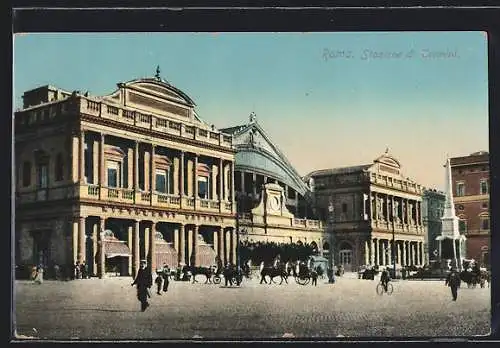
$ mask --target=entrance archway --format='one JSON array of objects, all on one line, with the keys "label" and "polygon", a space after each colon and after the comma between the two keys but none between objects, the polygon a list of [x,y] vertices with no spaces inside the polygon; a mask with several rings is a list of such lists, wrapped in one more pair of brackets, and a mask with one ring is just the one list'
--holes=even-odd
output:
[{"label": "entrance archway", "polygon": [[339,265],[343,266],[345,271],[347,272],[351,272],[352,270],[353,253],[353,249],[352,245],[347,242],[343,241],[339,246]]}]

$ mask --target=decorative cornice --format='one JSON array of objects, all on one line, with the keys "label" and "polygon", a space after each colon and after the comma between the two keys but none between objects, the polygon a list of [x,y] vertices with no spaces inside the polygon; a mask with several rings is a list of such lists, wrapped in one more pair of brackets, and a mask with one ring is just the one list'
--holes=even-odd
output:
[{"label": "decorative cornice", "polygon": [[[205,143],[194,139],[190,139],[167,133],[158,132],[153,130],[135,126],[124,123],[117,122],[113,120],[100,118],[83,113],[80,113],[82,120],[91,122],[97,125],[103,125],[108,126],[122,130],[126,130],[143,135],[150,136],[183,144],[206,148],[216,151],[223,152],[229,154],[235,154],[236,150],[231,147],[225,147],[209,143]],[[124,138],[129,139],[128,138],[121,136]]]}]

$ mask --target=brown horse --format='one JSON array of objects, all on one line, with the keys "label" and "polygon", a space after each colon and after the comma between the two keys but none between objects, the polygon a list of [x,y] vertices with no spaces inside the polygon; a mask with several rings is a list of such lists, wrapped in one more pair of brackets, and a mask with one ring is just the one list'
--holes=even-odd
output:
[{"label": "brown horse", "polygon": [[261,279],[260,283],[261,285],[264,281],[267,285],[267,282],[265,278],[267,275],[270,279],[270,280],[269,284],[274,283],[274,278],[279,276],[281,278],[280,285],[285,281],[286,284],[288,284],[287,280],[288,276],[288,273],[287,273],[283,264],[281,264],[277,266],[279,267],[264,267],[261,272]]}]

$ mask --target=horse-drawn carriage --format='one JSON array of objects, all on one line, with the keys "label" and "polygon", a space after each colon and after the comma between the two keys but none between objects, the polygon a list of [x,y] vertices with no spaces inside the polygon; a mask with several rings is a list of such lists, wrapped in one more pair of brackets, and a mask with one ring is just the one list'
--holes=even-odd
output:
[{"label": "horse-drawn carriage", "polygon": [[488,287],[490,283],[490,273],[486,270],[483,269],[478,271],[464,270],[460,273],[460,279],[464,282],[466,283],[468,288],[474,288],[478,285],[482,288],[486,287],[486,282],[488,282]]}]

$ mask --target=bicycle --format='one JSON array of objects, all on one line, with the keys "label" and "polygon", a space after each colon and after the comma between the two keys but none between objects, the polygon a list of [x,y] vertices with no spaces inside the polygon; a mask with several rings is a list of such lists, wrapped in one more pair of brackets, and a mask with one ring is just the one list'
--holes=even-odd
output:
[{"label": "bicycle", "polygon": [[381,296],[384,292],[388,294],[389,295],[391,295],[393,291],[393,286],[390,282],[388,283],[387,284],[387,290],[385,290],[383,285],[380,281],[376,287],[376,290],[377,294]]}]

